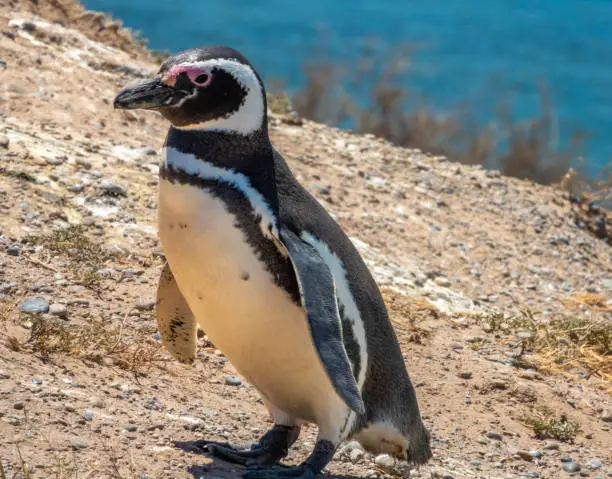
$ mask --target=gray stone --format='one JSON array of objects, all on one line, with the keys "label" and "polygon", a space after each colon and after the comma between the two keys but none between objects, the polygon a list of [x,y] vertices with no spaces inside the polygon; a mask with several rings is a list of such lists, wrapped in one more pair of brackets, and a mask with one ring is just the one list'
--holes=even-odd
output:
[{"label": "gray stone", "polygon": [[142,298],[137,301],[135,308],[139,311],[152,311],[156,305],[156,301],[151,299],[144,299]]},{"label": "gray stone", "polygon": [[364,451],[359,448],[355,448],[350,451],[349,456],[351,462],[355,463],[362,459],[364,455]]},{"label": "gray stone", "polygon": [[49,313],[53,315],[57,316],[61,318],[66,318],[67,316],[68,311],[66,305],[58,303],[54,303],[50,305],[49,309]]},{"label": "gray stone", "polygon": [[503,439],[502,435],[498,433],[492,432],[488,432],[484,435],[488,438],[493,440],[502,441]]},{"label": "gray stone", "polygon": [[386,454],[381,454],[377,456],[376,457],[374,461],[375,463],[376,464],[384,469],[388,470],[392,470],[394,468],[395,464],[395,459],[393,459],[390,455]]},{"label": "gray stone", "polygon": [[39,378],[36,378],[36,377],[32,379],[32,384],[37,385],[42,385],[43,381]]},{"label": "gray stone", "polygon": [[228,374],[225,374],[224,377],[225,382],[227,385],[236,386],[240,386],[242,383],[241,379],[237,376],[232,375]]},{"label": "gray stone", "polygon": [[94,417],[94,413],[92,411],[86,410],[82,415],[83,419],[84,419],[87,421],[92,421]]},{"label": "gray stone", "polygon": [[20,252],[20,248],[17,246],[9,246],[7,249],[7,253],[12,256],[19,256]]},{"label": "gray stone", "polygon": [[28,313],[37,313],[35,314],[45,313],[49,312],[49,303],[42,298],[26,298],[21,302],[20,307],[21,311]]},{"label": "gray stone", "polygon": [[137,426],[132,424],[127,424],[124,429],[129,432],[136,432],[138,428]]},{"label": "gray stone", "polygon": [[542,453],[540,451],[534,450],[529,450],[528,453],[535,458],[539,458],[542,457]]},{"label": "gray stone", "polygon": [[105,194],[116,196],[127,196],[127,189],[122,185],[115,183],[105,179],[101,181],[99,187],[101,191]]},{"label": "gray stone", "polygon": [[17,287],[18,283],[14,281],[10,282],[6,283],[0,284],[0,293],[3,294],[9,293],[11,291],[16,287]]},{"label": "gray stone", "polygon": [[586,463],[587,468],[592,470],[596,470],[601,468],[603,465],[602,461],[598,460],[591,460]]},{"label": "gray stone", "polygon": [[77,184],[73,184],[68,186],[67,189],[72,192],[79,193],[83,191],[84,189],[84,185],[79,183]]},{"label": "gray stone", "polygon": [[581,470],[581,466],[577,463],[576,463],[572,461],[570,462],[565,462],[563,465],[563,470],[569,473],[573,473],[578,472]]},{"label": "gray stone", "polygon": [[451,283],[449,279],[440,276],[434,279],[435,284],[441,287],[450,287],[451,285]]},{"label": "gray stone", "polygon": [[70,442],[71,446],[75,449],[79,450],[89,448],[90,446],[89,442],[85,440],[78,438],[74,438],[70,440]]}]

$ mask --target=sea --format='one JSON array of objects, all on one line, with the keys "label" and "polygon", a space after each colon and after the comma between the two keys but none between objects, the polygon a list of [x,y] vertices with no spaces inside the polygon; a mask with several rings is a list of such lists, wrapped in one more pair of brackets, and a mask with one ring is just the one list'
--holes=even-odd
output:
[{"label": "sea", "polygon": [[[316,58],[324,58],[349,70],[363,58],[364,49],[375,53],[370,57],[382,67],[386,58],[401,51],[406,70],[399,78],[414,104],[426,106],[442,116],[457,111],[466,111],[481,124],[498,123],[501,109],[517,122],[537,117],[541,110],[543,91],[547,93],[557,123],[550,141],[563,147],[578,133],[583,139],[575,154],[582,169],[593,176],[612,161],[612,0],[311,0],[307,1],[285,0],[82,0],[87,8],[107,12],[141,34],[151,48],[173,52],[204,44],[223,44],[237,49],[247,56],[267,82],[281,83],[292,93],[304,84],[304,65]],[[353,75],[345,87],[362,105],[368,102],[370,76]],[[397,49],[406,44],[409,51]]]}]

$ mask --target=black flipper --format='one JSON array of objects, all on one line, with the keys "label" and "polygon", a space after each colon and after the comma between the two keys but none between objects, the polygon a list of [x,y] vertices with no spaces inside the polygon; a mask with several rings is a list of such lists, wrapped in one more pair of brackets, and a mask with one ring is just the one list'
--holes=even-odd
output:
[{"label": "black flipper", "polygon": [[364,404],[350,366],[350,362],[343,344],[340,314],[338,309],[335,285],[331,271],[314,247],[304,241],[292,231],[286,228],[280,228],[280,238],[287,250],[296,274],[302,300],[302,304],[305,310],[314,344],[319,356],[336,392],[352,410],[359,414],[365,414]]}]

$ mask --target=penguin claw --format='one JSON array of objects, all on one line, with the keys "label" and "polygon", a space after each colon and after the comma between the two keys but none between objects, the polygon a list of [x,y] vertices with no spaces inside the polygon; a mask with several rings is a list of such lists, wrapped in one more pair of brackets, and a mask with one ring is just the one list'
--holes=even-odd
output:
[{"label": "penguin claw", "polygon": [[298,466],[288,467],[283,465],[267,466],[247,466],[247,471],[241,476],[245,479],[280,479],[284,478],[301,479],[314,479],[317,477],[318,473],[306,465],[303,464]]}]

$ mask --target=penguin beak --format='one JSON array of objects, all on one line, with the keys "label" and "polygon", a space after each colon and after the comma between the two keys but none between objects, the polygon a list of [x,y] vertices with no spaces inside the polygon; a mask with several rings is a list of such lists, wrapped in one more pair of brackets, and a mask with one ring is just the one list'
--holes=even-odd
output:
[{"label": "penguin beak", "polygon": [[156,109],[171,106],[177,103],[184,95],[181,91],[169,85],[164,84],[158,76],[154,78],[146,80],[125,88],[118,93],[114,100],[114,109]]}]

